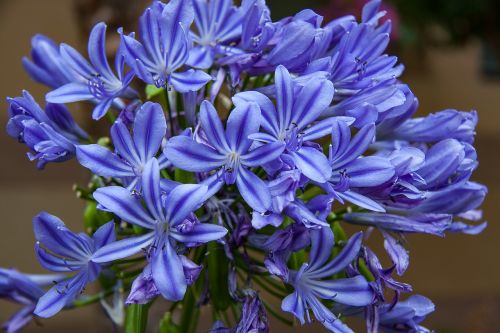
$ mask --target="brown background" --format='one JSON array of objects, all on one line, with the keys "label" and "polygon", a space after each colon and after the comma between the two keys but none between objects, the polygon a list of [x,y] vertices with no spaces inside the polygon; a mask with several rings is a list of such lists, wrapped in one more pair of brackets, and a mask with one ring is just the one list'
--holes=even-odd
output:
[{"label": "brown background", "polygon": [[[402,56],[408,70],[403,78],[411,87],[420,100],[422,112],[430,112],[451,107],[464,110],[478,109],[480,119],[477,142],[480,164],[475,179],[489,186],[490,192],[484,205],[485,219],[491,224],[482,235],[475,237],[451,234],[444,239],[426,236],[409,236],[412,254],[410,268],[403,280],[412,284],[417,291],[435,300],[438,311],[427,320],[428,326],[444,333],[491,333],[500,331],[500,295],[500,225],[497,220],[500,215],[500,82],[483,78],[479,72],[480,45],[478,41],[472,41],[460,48],[429,49],[425,57],[409,53]],[[26,148],[5,135],[2,129],[0,149],[0,209],[2,226],[0,236],[0,267],[14,266],[23,271],[42,272],[33,255],[33,238],[31,230],[31,218],[42,209],[61,217],[73,230],[81,230],[81,202],[72,194],[71,187],[74,182],[85,183],[86,173],[73,161],[60,165],[49,165],[45,171],[39,172],[25,157]],[[0,96],[18,96],[23,88],[29,90],[43,105],[43,96],[46,90],[32,82],[24,72],[20,62],[22,55],[29,55],[31,35],[42,32],[59,42],[63,41],[84,48],[80,40],[72,0],[0,0]],[[28,332],[106,332],[110,330],[98,306],[88,308],[63,313],[55,318],[43,322],[44,330],[31,323]],[[0,306],[0,321],[4,321],[15,307],[2,302]],[[86,109],[77,106],[72,108],[77,119],[90,119]],[[1,105],[0,122],[3,127],[6,122],[6,104],[4,100]],[[271,332],[286,332],[291,331],[275,323]],[[210,323],[207,319],[199,332],[206,332]],[[108,13],[97,14],[104,18]],[[314,327],[314,332],[322,330]]]}]

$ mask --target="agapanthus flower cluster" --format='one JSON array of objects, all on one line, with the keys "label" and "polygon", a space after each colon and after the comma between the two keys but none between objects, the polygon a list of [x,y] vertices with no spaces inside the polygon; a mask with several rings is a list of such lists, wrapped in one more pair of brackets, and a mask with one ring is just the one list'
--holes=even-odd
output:
[{"label": "agapanthus flower cluster", "polygon": [[[400,280],[411,262],[404,235],[414,233],[442,236],[448,233],[479,234],[485,227],[479,208],[488,190],[470,179],[479,162],[473,145],[478,114],[450,109],[415,118],[419,100],[399,78],[403,70],[396,57],[386,54],[391,27],[378,0],[367,1],[360,20],[348,15],[324,24],[322,17],[309,9],[274,22],[264,0],[244,0],[238,5],[231,0],[171,0],[167,3],[153,1],[139,19],[138,32],[107,32],[105,23],[96,24],[89,35],[88,58],[69,45],[56,43],[41,34],[33,38],[31,59],[22,59],[29,76],[49,87],[44,110],[26,90],[20,97],[9,98],[7,133],[28,147],[28,156],[40,170],[50,163],[74,159],[91,173],[89,186],[75,186],[78,196],[86,201],[84,232],[74,233],[57,217],[43,211],[33,219],[36,255],[41,265],[56,275],[28,275],[13,269],[0,269],[0,296],[24,305],[4,326],[8,332],[17,332],[34,317],[48,318],[60,311],[99,302],[116,326],[126,325],[128,332],[142,332],[147,322],[147,310],[157,298],[172,302],[159,324],[160,332],[195,332],[201,306],[211,307],[214,323],[211,332],[268,333],[270,316],[289,324],[304,325],[318,320],[329,332],[351,333],[350,320],[366,320],[366,332],[431,332],[420,323],[435,309],[431,301]],[[109,137],[95,139],[76,124],[66,103],[85,101],[93,105],[92,120],[109,123]],[[386,253],[377,253],[365,242],[376,229],[383,236]],[[111,58],[106,52],[106,33],[119,33],[121,43]],[[94,281],[101,289],[95,294],[86,293],[86,286]],[[349,236],[343,228],[349,223],[354,233]]]}]

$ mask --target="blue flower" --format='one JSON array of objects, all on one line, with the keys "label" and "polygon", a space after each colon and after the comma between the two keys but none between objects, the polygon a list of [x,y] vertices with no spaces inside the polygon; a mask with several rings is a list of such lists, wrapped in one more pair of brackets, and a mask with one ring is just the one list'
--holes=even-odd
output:
[{"label": "blue flower", "polygon": [[8,269],[0,268],[0,298],[4,298],[23,305],[24,307],[2,324],[1,328],[6,330],[9,333],[14,333],[20,331],[33,318],[33,314],[37,301],[45,293],[43,288],[52,284],[56,281],[60,280],[65,276],[57,275],[47,275],[25,274],[21,273],[14,269]]},{"label": "blue flower", "polygon": [[434,332],[420,325],[419,324],[431,313],[435,310],[435,307],[431,300],[421,295],[414,295],[403,301],[398,302],[396,305],[385,304],[378,309],[379,313],[379,325],[385,332],[392,333],[404,332],[409,333],[431,333]]},{"label": "blue flower", "polygon": [[106,246],[95,253],[92,260],[96,262],[107,262],[135,254],[149,247],[147,251],[152,273],[146,276],[151,276],[155,286],[166,299],[175,301],[183,298],[191,274],[186,274],[183,266],[182,257],[178,252],[187,247],[192,247],[198,244],[220,239],[227,233],[226,229],[217,225],[199,222],[193,212],[201,206],[206,198],[207,186],[187,184],[177,186],[165,197],[162,193],[160,187],[160,171],[157,159],[153,158],[144,167],[142,179],[142,193],[146,206],[125,188],[117,186],[104,187],[95,191],[93,196],[102,207],[118,216],[124,221],[141,227],[147,230],[145,235],[123,239]]},{"label": "blue flower", "polygon": [[30,60],[26,57],[23,57],[22,62],[25,69],[34,80],[55,89],[76,80],[76,74],[72,71],[68,71],[67,64],[61,54],[58,46],[48,37],[41,35],[35,35],[31,41],[32,46],[31,55],[32,60]]},{"label": "blue flower", "polygon": [[326,80],[312,80],[301,88],[292,84],[291,76],[285,67],[279,65],[275,72],[276,106],[264,95],[258,92],[250,91],[236,94],[233,98],[235,105],[251,102],[259,103],[262,113],[262,127],[265,133],[252,134],[251,138],[265,143],[280,142],[285,144],[286,149],[281,159],[294,166],[310,179],[320,183],[326,182],[331,177],[331,168],[325,155],[313,144],[308,144],[309,140],[317,139],[331,133],[332,118],[316,122],[321,113],[328,107],[333,97],[334,89],[332,83]]},{"label": "blue flower", "polygon": [[7,133],[12,137],[27,145],[31,151],[28,155],[30,160],[38,160],[37,167],[41,170],[48,162],[62,162],[72,158],[75,154],[75,146],[79,143],[80,139],[87,139],[89,135],[76,124],[68,110],[63,105],[48,103],[44,112],[29,93],[23,90],[23,97],[8,98],[9,108],[9,120],[7,124]]},{"label": "blue flower", "polygon": [[139,21],[141,43],[134,39],[134,35],[122,35],[122,52],[126,62],[131,67],[138,77],[148,84],[153,84],[159,87],[173,86],[176,91],[183,93],[200,90],[212,77],[201,70],[189,69],[183,72],[178,71],[188,62],[189,52],[191,47],[190,42],[189,30],[194,17],[191,1],[173,0],[166,5],[159,1],[154,1],[152,5],[146,9]]},{"label": "blue flower", "polygon": [[69,45],[63,44],[60,47],[61,56],[75,74],[76,79],[48,93],[46,96],[47,101],[53,103],[64,103],[80,101],[91,101],[97,104],[93,111],[92,117],[96,120],[102,118],[113,104],[120,108],[126,106],[119,97],[132,98],[137,95],[135,91],[128,87],[134,76],[134,72],[130,71],[123,76],[124,66],[123,57],[119,54],[115,57],[116,76],[110,68],[106,55],[105,39],[106,33],[106,25],[103,23],[97,23],[90,33],[88,45],[88,52],[91,62],[91,64],[77,51]]},{"label": "blue flower", "polygon": [[368,124],[362,127],[351,140],[351,130],[346,123],[342,120],[333,122],[332,131],[332,143],[330,146],[329,159],[332,170],[332,175],[326,188],[329,193],[342,203],[344,199],[363,208],[375,211],[383,212],[385,209],[380,204],[366,196],[357,192],[356,188],[366,188],[375,187],[384,184],[392,179],[395,174],[395,169],[389,159],[377,156],[369,156],[361,157],[375,139],[375,128],[374,124]]},{"label": "blue flower", "polygon": [[207,172],[218,169],[222,169],[206,181],[213,185],[209,187],[212,194],[218,191],[224,183],[229,184],[236,184],[243,198],[253,209],[259,212],[265,212],[271,206],[271,196],[265,182],[247,168],[257,167],[274,160],[280,156],[285,147],[281,142],[275,142],[250,150],[253,141],[247,137],[258,132],[261,121],[260,111],[256,103],[243,103],[235,108],[229,115],[225,132],[216,110],[210,102],[204,101],[201,106],[200,117],[201,126],[207,138],[208,145],[196,142],[185,136],[177,136],[170,139],[165,148],[166,154],[173,165],[181,169],[197,172]]},{"label": "blue flower", "polygon": [[[111,128],[111,136],[115,149],[114,153],[98,144],[82,145],[77,146],[76,152],[79,163],[88,168],[94,173],[100,176],[120,179],[131,189],[141,184],[140,179],[145,166],[158,152],[166,133],[167,128],[166,121],[163,111],[160,105],[156,103],[148,102],[141,106],[135,115],[133,123],[133,136],[131,136],[129,130],[122,120],[117,120]],[[160,154],[159,159],[161,169],[169,165],[169,164],[164,154]]]},{"label": "blue flower", "polygon": [[39,299],[34,312],[37,316],[46,318],[55,315],[65,306],[70,303],[83,292],[87,284],[96,280],[102,268],[102,262],[98,263],[92,260],[94,253],[101,248],[115,240],[114,223],[109,222],[99,228],[92,237],[82,233],[76,234],[70,231],[58,217],[43,212],[33,218],[33,226],[35,237],[37,241],[35,249],[40,264],[49,271],[74,273],[73,276],[56,284]]},{"label": "blue flower", "polygon": [[282,303],[282,309],[295,315],[301,323],[311,322],[309,311],[312,311],[317,320],[332,332],[353,332],[319,300],[330,300],[340,304],[356,306],[365,306],[371,304],[374,298],[373,292],[365,278],[359,275],[353,277],[328,280],[331,276],[344,270],[353,261],[357,259],[361,246],[362,233],[358,233],[349,240],[340,253],[329,262],[327,261],[331,255],[334,243],[333,233],[330,228],[324,228],[317,230],[311,230],[311,249],[309,262],[303,264],[299,271],[290,271],[290,277],[288,283],[294,287],[295,291],[284,299]]},{"label": "blue flower", "polygon": [[235,7],[232,0],[193,0],[194,17],[194,21],[196,28],[196,32],[192,32],[192,39],[198,45],[190,50],[189,57],[187,64],[194,67],[201,68],[209,68],[213,63],[216,56],[225,53],[225,48],[240,38],[242,30],[242,24],[244,16],[243,9]]}]

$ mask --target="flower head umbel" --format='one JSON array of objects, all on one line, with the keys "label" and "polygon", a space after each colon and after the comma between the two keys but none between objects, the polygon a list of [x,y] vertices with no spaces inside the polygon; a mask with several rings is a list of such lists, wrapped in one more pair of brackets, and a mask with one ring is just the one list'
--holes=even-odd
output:
[{"label": "flower head umbel", "polygon": [[317,230],[311,230],[311,249],[309,262],[303,264],[299,271],[290,271],[290,278],[288,282],[294,287],[295,291],[284,299],[282,303],[282,309],[292,313],[300,320],[301,324],[311,321],[309,311],[312,311],[317,320],[321,322],[326,328],[333,332],[353,332],[324,305],[319,299],[330,300],[342,304],[357,306],[369,305],[373,300],[374,296],[368,283],[363,276],[359,275],[352,277],[332,280],[328,278],[342,271],[358,257],[361,245],[361,233],[354,235],[347,243],[338,255],[328,262],[334,243],[333,233],[330,228],[324,228]]},{"label": "flower head umbel", "polygon": [[[119,119],[111,126],[111,138],[116,152],[112,152],[104,147],[97,144],[83,145],[79,145],[76,150],[79,162],[97,175],[105,177],[112,177],[120,179],[131,189],[141,185],[140,179],[146,164],[157,155],[167,130],[166,120],[161,106],[155,103],[147,102],[140,107],[135,116],[133,123],[133,136],[131,136],[129,130],[123,121]],[[166,167],[168,162],[164,154],[160,154],[159,159],[160,167]]]},{"label": "flower head umbel", "polygon": [[201,106],[200,119],[201,127],[207,138],[207,144],[199,143],[185,136],[177,136],[169,140],[166,147],[166,154],[174,166],[185,170],[199,172],[208,172],[214,170],[218,170],[211,180],[215,182],[210,191],[217,192],[225,184],[236,184],[243,198],[253,209],[259,212],[265,212],[271,206],[271,196],[269,190],[264,181],[255,175],[249,168],[260,166],[277,159],[283,151],[284,145],[280,142],[274,142],[251,149],[253,141],[248,137],[258,132],[261,121],[260,109],[256,103],[243,103],[231,111],[228,118],[225,132],[215,109],[210,102],[204,101]]},{"label": "flower head umbel", "polygon": [[105,187],[97,190],[94,194],[95,200],[107,210],[112,212],[125,221],[143,228],[149,232],[141,236],[128,238],[113,243],[103,248],[94,255],[93,260],[99,262],[106,262],[133,255],[147,248],[148,258],[151,264],[152,278],[157,289],[167,300],[178,300],[182,299],[186,290],[188,277],[185,273],[181,256],[178,252],[201,243],[219,239],[228,232],[223,226],[199,222],[193,212],[203,204],[207,190],[207,186],[201,185],[183,184],[176,187],[167,195],[162,194],[160,187],[160,172],[157,160],[153,158],[145,166],[142,178],[142,194],[147,207],[142,206],[141,201],[131,194],[128,189],[116,186]]},{"label": "flower head umbel", "polygon": [[124,64],[123,57],[119,54],[115,57],[116,76],[111,69],[106,56],[105,37],[106,39],[106,25],[103,23],[98,23],[92,30],[89,38],[88,47],[88,52],[91,64],[77,51],[69,45],[63,44],[60,47],[60,52],[63,59],[68,64],[69,70],[75,72],[75,79],[72,81],[48,93],[46,97],[47,101],[53,103],[66,103],[80,101],[93,101],[96,105],[91,116],[96,120],[102,118],[113,104],[119,107],[126,106],[119,97],[132,98],[136,96],[136,92],[128,87],[135,74],[131,70],[124,75]]},{"label": "flower head umbel", "polygon": [[127,63],[144,82],[160,87],[173,86],[176,91],[183,93],[200,90],[212,77],[201,70],[189,69],[181,72],[181,68],[188,61],[191,45],[189,30],[194,18],[192,1],[173,0],[166,4],[155,0],[152,5],[146,9],[139,21],[139,34],[141,42],[135,40],[133,34],[129,35],[122,34],[123,55]]},{"label": "flower head umbel", "polygon": [[52,288],[39,299],[33,314],[42,317],[51,317],[60,311],[64,306],[68,305],[78,297],[84,290],[87,284],[96,280],[102,268],[103,262],[99,263],[93,261],[94,252],[111,243],[115,240],[114,222],[109,222],[100,227],[94,234],[92,238],[85,234],[76,234],[70,231],[58,217],[42,212],[33,219],[33,228],[37,242],[35,249],[40,264],[45,268],[54,272],[67,273],[73,273],[72,276],[55,284]]}]

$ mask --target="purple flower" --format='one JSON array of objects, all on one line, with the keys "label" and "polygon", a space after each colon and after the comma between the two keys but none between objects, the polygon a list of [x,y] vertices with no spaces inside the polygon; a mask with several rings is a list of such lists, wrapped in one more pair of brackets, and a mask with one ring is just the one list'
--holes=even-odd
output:
[{"label": "purple flower", "polygon": [[[115,149],[115,153],[97,144],[83,145],[79,145],[76,150],[78,160],[83,166],[88,168],[94,173],[100,176],[107,177],[112,177],[120,179],[131,189],[141,185],[140,179],[146,164],[157,155],[163,139],[165,138],[167,127],[164,113],[160,105],[152,102],[147,102],[140,107],[135,116],[133,123],[133,136],[131,136],[129,130],[122,120],[117,120],[111,128],[111,136]],[[164,168],[170,164],[162,153],[159,157],[160,168]]]},{"label": "purple flower", "polygon": [[366,151],[375,138],[375,126],[372,124],[364,125],[351,140],[351,130],[346,123],[342,121],[334,121],[332,128],[332,144],[330,145],[329,160],[332,170],[332,174],[326,190],[330,193],[342,203],[345,200],[369,210],[381,212],[386,211],[383,207],[375,201],[364,195],[357,192],[355,188],[364,188],[375,187],[384,184],[392,179],[396,173],[390,160],[383,157],[373,156],[362,157],[361,155]]},{"label": "purple flower", "polygon": [[32,46],[31,55],[32,60],[29,60],[27,57],[23,57],[22,62],[25,69],[34,80],[55,89],[76,80],[76,74],[66,69],[68,65],[63,58],[57,45],[48,37],[41,35],[35,35],[31,41]]},{"label": "purple flower", "polygon": [[196,28],[196,32],[192,32],[192,40],[198,45],[190,50],[189,57],[187,64],[194,67],[201,68],[209,68],[213,63],[216,56],[225,53],[225,48],[240,38],[242,30],[242,22],[244,18],[243,9],[235,7],[232,0],[193,0],[194,17],[194,21]]},{"label": "purple flower", "polygon": [[374,295],[367,281],[360,274],[354,277],[338,279],[328,279],[333,275],[342,271],[353,261],[357,259],[361,246],[362,233],[358,233],[349,240],[340,253],[329,262],[327,262],[332,252],[334,242],[333,233],[330,228],[324,228],[317,230],[310,230],[311,236],[311,249],[309,262],[303,264],[299,271],[290,271],[290,278],[288,282],[296,290],[282,301],[282,309],[295,315],[301,323],[310,322],[309,311],[310,309],[316,318],[320,322],[328,329],[333,332],[353,332],[324,305],[319,299],[330,300],[340,304],[356,306],[364,306],[372,303]]},{"label": "purple flower", "polygon": [[21,273],[14,269],[8,269],[0,268],[0,298],[4,298],[20,304],[24,306],[0,326],[9,333],[19,332],[33,318],[33,314],[37,301],[45,293],[43,288],[61,280],[65,276],[57,275],[45,275],[25,274]]},{"label": "purple flower", "polygon": [[7,126],[7,133],[12,137],[27,145],[31,151],[28,155],[30,160],[38,160],[37,167],[41,170],[48,162],[62,162],[72,158],[75,154],[75,145],[78,144],[79,140],[88,138],[88,134],[76,124],[68,110],[63,105],[57,104],[47,104],[45,111],[43,111],[33,98],[27,91],[23,91],[23,97],[8,98],[9,108],[9,120]]},{"label": "purple flower", "polygon": [[322,183],[326,182],[331,176],[331,169],[325,155],[313,145],[306,142],[325,136],[331,132],[332,118],[316,122],[321,114],[330,103],[333,97],[334,89],[332,83],[326,80],[310,80],[307,85],[300,88],[292,84],[292,79],[286,68],[279,65],[275,72],[276,108],[269,98],[260,93],[251,91],[239,93],[232,98],[236,106],[251,102],[259,103],[262,113],[262,127],[265,133],[252,134],[251,138],[265,143],[280,142],[284,143],[286,148],[281,160],[292,164],[306,176],[312,180]]},{"label": "purple flower", "polygon": [[135,74],[131,71],[123,76],[124,66],[124,62],[122,56],[118,54],[115,59],[115,64],[117,77],[110,68],[106,55],[105,39],[106,33],[106,25],[103,23],[97,23],[90,33],[88,45],[88,52],[91,62],[91,64],[77,51],[69,45],[62,44],[60,48],[61,55],[68,65],[70,70],[74,71],[76,79],[71,82],[60,87],[53,91],[49,92],[46,96],[47,101],[53,103],[65,103],[90,100],[96,104],[92,116],[96,120],[102,118],[113,104],[121,108],[125,106],[119,97],[132,98],[136,96],[136,92],[128,87]]},{"label": "purple flower", "polygon": [[388,305],[386,304],[379,308],[379,325],[385,332],[392,333],[402,332],[411,333],[431,333],[432,331],[424,327],[419,325],[427,316],[435,310],[434,304],[426,297],[419,295],[414,295],[403,301],[398,302],[395,306]]},{"label": "purple flower", "polygon": [[192,247],[198,244],[220,239],[227,233],[226,229],[217,225],[199,222],[193,212],[202,205],[206,197],[207,187],[203,185],[196,185],[188,184],[176,186],[168,195],[164,196],[160,188],[160,171],[157,159],[153,158],[144,167],[142,179],[142,193],[146,206],[125,188],[116,186],[100,188],[94,192],[94,197],[101,206],[118,216],[124,221],[141,227],[147,230],[146,234],[140,236],[123,239],[108,245],[95,253],[92,260],[99,262],[106,262],[130,256],[147,248],[148,258],[150,262],[152,274],[142,276],[146,278],[152,276],[155,285],[162,296],[169,300],[181,300],[185,293],[188,282],[193,279],[192,269],[184,269],[182,256],[177,253],[182,244],[185,247]]},{"label": "purple flower", "polygon": [[139,21],[141,43],[134,39],[134,35],[122,35],[122,49],[125,60],[139,78],[145,82],[160,87],[173,86],[176,91],[183,93],[200,90],[212,77],[201,70],[190,69],[179,73],[179,69],[188,62],[189,53],[191,48],[189,30],[194,17],[192,3],[191,1],[173,0],[166,4],[155,0],[152,5],[146,9]]},{"label": "purple flower", "polygon": [[208,172],[220,168],[220,171],[207,180],[212,194],[218,191],[224,183],[229,184],[235,183],[246,202],[255,210],[259,212],[265,212],[271,206],[271,196],[269,190],[263,180],[258,177],[247,168],[261,166],[278,158],[284,149],[284,145],[280,142],[275,142],[250,150],[253,141],[248,137],[258,132],[261,121],[259,107],[254,103],[246,103],[238,106],[230,113],[227,123],[225,132],[216,110],[210,102],[204,101],[201,106],[200,117],[201,126],[207,138],[208,145],[196,142],[185,136],[177,136],[170,139],[165,148],[166,154],[173,165],[181,169],[197,172]]},{"label": "purple flower", "polygon": [[56,272],[72,272],[73,276],[56,284],[39,299],[34,311],[35,315],[46,318],[55,315],[66,305],[73,301],[84,289],[87,284],[97,279],[102,267],[103,261],[99,262],[93,261],[93,257],[99,249],[115,241],[114,223],[111,221],[100,227],[94,234],[92,238],[82,233],[76,234],[67,229],[63,222],[55,216],[42,212],[33,219],[33,228],[37,242],[35,249],[39,262],[44,268]]}]

